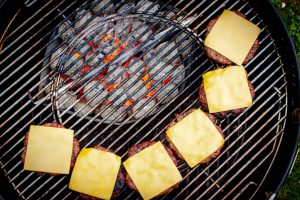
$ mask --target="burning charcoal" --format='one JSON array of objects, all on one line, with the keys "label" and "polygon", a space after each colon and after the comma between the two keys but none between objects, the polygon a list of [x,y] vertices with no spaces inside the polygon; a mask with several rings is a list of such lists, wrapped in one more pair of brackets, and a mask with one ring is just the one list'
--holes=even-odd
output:
[{"label": "burning charcoal", "polygon": [[[49,61],[53,63],[50,64],[51,69],[56,69],[58,62],[60,57],[57,57],[61,52],[65,50],[65,47],[63,46],[59,48],[51,55],[51,61]],[[63,55],[64,54],[60,55],[63,56]]]},{"label": "burning charcoal", "polygon": [[88,24],[87,26],[91,26],[95,24],[96,24],[101,21],[102,18],[98,16],[95,16]]},{"label": "burning charcoal", "polygon": [[117,79],[113,81],[115,82],[119,82],[125,78],[125,76],[126,70],[124,68],[117,66],[113,66],[109,67],[106,79],[109,83],[110,82],[116,77],[117,77],[119,78],[115,78]]},{"label": "burning charcoal", "polygon": [[103,86],[97,81],[92,81],[86,85],[83,89],[84,95],[85,93],[85,98],[88,100],[92,99],[94,96],[94,99],[89,103],[91,107],[93,107],[97,104],[101,104],[105,99],[107,95],[107,93]]},{"label": "burning charcoal", "polygon": [[[86,60],[88,65],[94,67],[96,67],[102,64],[101,63],[100,61],[104,58],[104,55],[98,51],[94,52],[96,53],[90,52],[86,55]],[[87,60],[92,59],[89,61]]]},{"label": "burning charcoal", "polygon": [[57,99],[57,103],[60,110],[63,110],[68,108],[70,109],[73,103],[75,103],[77,99],[75,95],[71,92],[65,92],[61,97],[60,95],[62,94],[58,94],[59,98]]},{"label": "burning charcoal", "polygon": [[100,47],[100,51],[101,51],[106,55],[108,55],[112,53],[114,51],[112,51],[115,47],[113,45],[107,44],[102,47]]},{"label": "burning charcoal", "polygon": [[143,55],[144,61],[150,60],[150,61],[149,64],[146,64],[150,66],[152,64],[150,63],[155,63],[152,61],[151,60],[154,59],[156,63],[156,59],[153,58],[155,58],[154,55],[156,51],[153,49],[146,49],[144,50],[145,54],[144,57]]},{"label": "burning charcoal", "polygon": [[[140,77],[136,76],[132,76],[134,77],[130,77],[130,78],[126,84],[127,85],[123,88],[125,89],[129,88],[127,92],[126,91],[127,96],[131,95],[133,95],[129,98],[135,100],[141,97],[143,97],[145,96],[147,92],[147,88],[145,86],[144,82],[140,80],[138,80],[138,82],[134,84],[133,83],[136,79],[140,79]],[[139,90],[138,88],[142,85],[142,86]],[[133,94],[134,93],[136,94]]]},{"label": "burning charcoal", "polygon": [[[174,78],[173,83],[176,84],[180,84],[184,78],[185,76],[184,65],[178,65],[180,66],[175,66],[175,70],[173,71],[172,76]],[[176,76],[178,77],[175,77]]]},{"label": "burning charcoal", "polygon": [[141,13],[145,13],[148,8],[151,8],[146,12],[150,14],[151,14],[159,10],[159,6],[160,8],[159,4],[155,4],[154,2],[146,0],[141,0],[143,1],[139,1],[137,5],[137,7],[141,6],[137,11]]},{"label": "burning charcoal", "polygon": [[142,72],[144,69],[144,67],[140,67],[145,63],[141,60],[138,60],[135,64],[131,66],[129,65],[126,67],[129,73],[131,74],[136,73],[135,75],[139,76]]},{"label": "burning charcoal", "polygon": [[88,21],[92,16],[91,12],[89,11],[86,13],[85,14],[86,10],[83,10],[79,12],[76,15],[75,19],[76,21],[75,26],[75,30],[82,29],[86,28],[84,27],[86,26],[82,27],[81,27],[84,23]]},{"label": "burning charcoal", "polygon": [[181,55],[183,58],[187,56],[188,56],[188,55],[192,50],[193,39],[191,37],[187,37],[186,39],[182,41],[183,38],[186,37],[187,34],[186,33],[182,33],[175,39],[177,44],[179,44],[178,49],[180,51],[185,48],[186,48],[181,54]]},{"label": "burning charcoal", "polygon": [[125,4],[118,9],[118,13],[131,13],[135,12],[135,4],[133,3],[129,3]]},{"label": "burning charcoal", "polygon": [[[156,51],[160,51],[160,48],[162,48],[162,50],[156,57],[157,60],[162,57],[166,56],[163,60],[164,62],[168,62],[169,61],[173,58],[175,57],[175,59],[171,62],[173,63],[177,63],[181,60],[179,60],[178,50],[179,49],[175,48],[170,52],[167,52],[172,49],[176,44],[175,42],[170,42],[172,43],[168,44],[169,43],[168,41],[163,43],[162,43],[156,47]],[[165,47],[164,47],[167,43],[168,45]]]},{"label": "burning charcoal", "polygon": [[[148,50],[144,50],[148,52],[144,55],[144,59],[145,61],[149,60],[149,61],[148,65],[151,66],[153,65],[159,60],[163,57],[165,57],[161,60],[164,62],[167,62],[171,60],[174,56],[175,58],[176,59],[172,60],[172,64],[176,64],[180,62],[180,59],[178,53],[178,49],[176,48],[169,53],[167,52],[176,45],[175,42],[171,42],[168,46],[164,47],[165,44],[169,42],[165,42],[163,43],[159,45],[154,49]],[[159,51],[161,51],[156,56],[155,54]],[[160,50],[160,48],[164,48],[162,49]]]},{"label": "burning charcoal", "polygon": [[58,33],[63,40],[65,40],[69,37],[73,36],[75,32],[74,28],[66,21],[65,23],[64,21],[63,25],[62,23],[58,29]]},{"label": "burning charcoal", "polygon": [[[162,81],[167,78],[167,77],[172,75],[173,74],[169,72],[172,70],[173,66],[171,65],[167,65],[163,62],[161,62],[159,63],[155,66],[150,66],[150,70],[149,71],[150,75],[153,79],[158,81]],[[161,70],[159,69],[163,69],[155,75],[154,75],[157,71]]]},{"label": "burning charcoal", "polygon": [[[102,32],[98,29],[105,29],[107,28],[107,24],[104,24],[102,25],[98,28],[97,28],[93,26],[97,24],[97,23],[101,21],[101,17],[97,16],[87,24],[85,30],[84,28],[86,35],[85,33],[85,38],[86,38],[90,41],[94,41],[94,37],[96,37],[99,32]],[[91,31],[92,30],[94,31]]]},{"label": "burning charcoal", "polygon": [[117,38],[127,36],[125,35],[129,34],[129,31],[132,27],[132,20],[130,19],[122,19],[124,20],[119,20],[114,28],[115,33],[116,37]]},{"label": "burning charcoal", "polygon": [[88,113],[90,114],[92,113],[91,109],[92,110],[90,106],[85,103],[78,101],[80,102],[77,102],[74,106],[74,110],[75,112],[79,111],[76,115],[80,117],[82,117]]},{"label": "burning charcoal", "polygon": [[[103,106],[101,109],[94,111],[97,113],[103,112],[99,115],[103,118],[106,123],[110,123],[112,122],[120,116],[122,116],[116,121],[118,122],[122,121],[126,118],[127,114],[125,111],[127,107],[121,106],[118,108],[114,106],[110,105],[107,106]],[[108,116],[109,115],[111,116]]]},{"label": "burning charcoal", "polygon": [[[152,31],[151,30],[147,30],[150,26],[140,21],[135,21],[133,25],[134,29],[133,27],[132,33],[133,31],[133,36],[134,38],[138,38],[139,36],[143,36],[142,37],[138,39],[141,41],[144,41],[148,39],[152,33]],[[140,27],[138,26],[143,25]],[[146,31],[145,33],[143,32]]]},{"label": "burning charcoal", "polygon": [[82,53],[80,54],[85,54],[93,49],[92,48],[85,40],[80,40],[74,49],[76,51]]},{"label": "burning charcoal", "polygon": [[[156,104],[154,100],[152,100],[145,105],[144,103],[149,99],[143,99],[139,101],[138,101],[136,105],[134,105],[132,109],[134,114],[133,113],[134,117],[135,118],[137,119],[154,114],[156,112],[157,108],[155,108],[147,114],[145,113],[152,109],[155,105]],[[135,111],[138,111],[136,114]]]},{"label": "burning charcoal", "polygon": [[114,6],[112,2],[112,0],[94,0],[93,5],[94,6],[96,6],[92,8],[92,11],[95,13],[99,13],[97,12],[101,11],[101,13],[105,13],[114,12]]},{"label": "burning charcoal", "polygon": [[82,59],[76,60],[79,58],[80,54],[76,53],[72,55],[69,55],[66,62],[65,63],[64,68],[69,70],[66,71],[66,75],[70,76],[72,79],[76,79],[80,77],[81,71],[82,66],[83,68],[83,63]]},{"label": "burning charcoal", "polygon": [[[127,98],[127,96],[123,89],[123,87],[121,87],[119,88],[117,90],[117,88],[110,91],[109,95],[110,95],[112,96],[108,96],[110,97],[108,98],[111,103],[115,106],[123,104]],[[114,101],[115,99],[116,101],[112,103],[112,101]],[[118,85],[117,83],[116,85]]]},{"label": "burning charcoal", "polygon": [[[176,85],[172,83],[167,86],[166,87],[166,88],[162,90],[163,85],[161,84],[160,83],[157,87],[157,96],[156,96],[158,100],[159,101],[166,96],[168,96],[160,103],[165,104],[169,102],[177,96],[179,92],[177,87],[171,94],[167,92],[170,92],[174,87],[175,89]],[[160,91],[161,90],[163,91]]]}]

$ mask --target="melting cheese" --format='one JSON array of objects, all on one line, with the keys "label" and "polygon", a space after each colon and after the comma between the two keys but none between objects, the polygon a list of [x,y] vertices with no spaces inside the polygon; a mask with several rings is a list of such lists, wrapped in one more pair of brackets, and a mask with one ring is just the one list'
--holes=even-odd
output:
[{"label": "melting cheese", "polygon": [[212,122],[202,110],[197,109],[170,128],[166,132],[167,135],[176,148],[178,150],[190,167],[193,167],[200,163],[207,158],[218,149],[223,146],[224,142],[223,138]]},{"label": "melting cheese", "polygon": [[208,104],[209,112],[212,113],[225,111],[242,108],[248,107],[252,105],[252,99],[250,91],[248,84],[247,74],[242,66],[235,66],[231,67],[227,67],[223,69],[219,69],[212,71],[208,72],[203,75],[204,88]]},{"label": "melting cheese", "polygon": [[29,136],[26,153],[24,166],[24,170],[37,171],[42,172],[62,174],[69,174],[73,145],[73,137],[74,131],[69,129],[41,126],[37,126],[31,125],[29,132]]},{"label": "melting cheese", "polygon": [[110,199],[112,195],[113,191],[117,178],[121,163],[121,158],[113,153],[103,151],[92,148],[84,148],[80,153],[76,161],[71,177],[69,188],[78,192],[82,193],[99,198],[104,199]]},{"label": "melting cheese", "polygon": [[258,36],[260,32],[259,27],[247,20],[238,15],[233,12],[226,10],[225,9],[219,18],[207,36],[204,42],[204,45],[218,52],[236,64],[241,65],[245,59],[250,50]]},{"label": "melting cheese", "polygon": [[180,173],[165,149],[161,142],[157,142],[149,147],[134,155],[124,162],[124,166],[126,170],[132,179],[135,185],[140,193],[144,199],[150,199],[161,193],[167,189],[171,187],[183,179],[182,178]]}]

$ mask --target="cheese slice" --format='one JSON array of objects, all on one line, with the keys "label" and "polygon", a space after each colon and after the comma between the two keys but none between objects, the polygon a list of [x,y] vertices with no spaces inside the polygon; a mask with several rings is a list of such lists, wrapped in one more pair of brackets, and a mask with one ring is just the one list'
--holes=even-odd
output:
[{"label": "cheese slice", "polygon": [[171,187],[183,179],[180,173],[170,157],[161,142],[157,142],[136,154],[124,162],[124,166],[126,170],[132,179],[135,185],[140,193],[144,199],[150,199],[161,193],[167,189]]},{"label": "cheese slice", "polygon": [[103,199],[110,199],[112,195],[113,191],[117,178],[121,163],[121,158],[118,156],[112,153],[92,148],[84,148],[80,153],[76,161],[69,185],[69,188],[75,191],[89,195],[95,197]]},{"label": "cheese slice", "polygon": [[41,126],[30,125],[29,136],[26,153],[24,166],[24,170],[36,171],[43,172],[61,174],[69,174],[70,168],[70,164],[72,155],[73,143],[73,139],[74,131],[69,129]]},{"label": "cheese slice", "polygon": [[209,111],[211,113],[226,111],[236,109],[248,107],[252,105],[252,99],[248,83],[247,75],[243,66],[233,66],[231,67],[227,67],[223,69],[219,69],[212,71],[208,72],[203,75],[203,80],[205,93],[207,100]]},{"label": "cheese slice", "polygon": [[235,13],[228,10],[224,10],[224,11],[218,19],[212,29],[207,36],[204,42],[204,45],[218,52],[236,64],[241,65],[245,59],[258,36],[260,32],[260,28],[254,24],[240,16]]},{"label": "cheese slice", "polygon": [[207,158],[218,149],[223,146],[224,142],[223,138],[212,122],[202,110],[197,109],[170,128],[166,132],[167,135],[176,148],[178,150],[190,167],[193,167],[200,163]]}]

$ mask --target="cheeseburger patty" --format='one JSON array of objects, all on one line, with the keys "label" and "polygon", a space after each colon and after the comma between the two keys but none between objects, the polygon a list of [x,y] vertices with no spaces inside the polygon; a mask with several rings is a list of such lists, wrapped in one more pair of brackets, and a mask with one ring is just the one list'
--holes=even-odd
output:
[{"label": "cheeseburger patty", "polygon": [[[141,151],[157,142],[153,141],[146,141],[141,143],[133,145],[128,151],[128,157],[130,157]],[[138,191],[131,178],[127,172],[126,174],[126,183],[128,186],[130,188],[135,191]],[[174,154],[169,148],[164,145],[165,148],[173,162],[177,167],[177,160]],[[178,184],[175,184],[175,185],[167,189],[158,195],[156,197],[167,194],[173,190],[173,189],[178,187]]]},{"label": "cheeseburger patty", "polygon": [[[216,51],[210,48],[205,46],[205,49],[208,57],[214,60],[219,63],[223,64],[228,65],[232,64],[232,62],[224,56],[219,53]],[[254,43],[248,54],[245,59],[243,63],[244,65],[248,63],[254,56],[259,47],[259,40],[257,39]],[[217,21],[220,16],[220,15],[213,19],[211,20],[207,26],[207,34],[209,33]],[[237,11],[232,11],[234,12],[238,15],[246,19],[248,18],[243,14]]]},{"label": "cheeseburger patty", "polygon": [[[200,85],[199,92],[199,98],[198,96],[199,101],[203,107],[203,110],[208,111],[208,105],[204,88],[204,84],[203,83]],[[220,118],[223,118],[230,114],[230,113],[234,115],[235,116],[240,114],[246,109],[244,108],[239,108],[241,109],[237,109],[226,111],[221,112],[213,113],[212,114]],[[256,98],[255,97],[255,93],[254,88],[251,82],[249,81],[248,80],[248,84],[252,99]]]},{"label": "cheeseburger patty", "polygon": [[[192,109],[180,114],[176,114],[176,119],[169,124],[167,128],[168,129],[170,128],[180,121],[185,117],[190,114],[197,109]],[[173,150],[180,159],[184,160],[183,156],[180,153],[170,139],[166,134],[166,139],[169,143],[170,148]],[[217,157],[220,154],[221,150],[222,147],[221,147],[218,149],[207,158],[200,163],[206,163]],[[208,117],[213,123],[218,131],[222,136],[224,139],[224,135],[222,130],[221,129],[217,124],[216,126],[216,120],[214,116],[208,113],[205,114],[208,116]]]},{"label": "cheeseburger patty", "polygon": [[[80,146],[78,140],[74,138],[73,141],[73,148],[71,161],[70,166],[70,170],[72,170],[75,164],[76,159],[80,151]],[[29,135],[29,133],[28,131],[25,135],[23,143],[24,145],[24,149],[21,155],[21,159],[24,164],[25,160],[25,159],[27,147]],[[55,122],[51,122],[53,123],[46,123],[41,126],[52,127],[61,128],[65,128],[64,126]],[[43,172],[37,172],[38,175],[42,175],[46,173]],[[60,174],[48,173],[53,176]]]},{"label": "cheeseburger patty", "polygon": [[[123,174],[121,169],[120,168],[118,175],[114,189],[112,195],[112,197],[117,197],[115,196],[119,195],[123,188],[125,183],[125,178],[124,174]],[[86,194],[80,193],[80,197],[85,200],[99,200],[99,198],[90,196]],[[112,151],[103,147],[99,146],[94,146],[96,147],[92,147],[95,149],[108,152],[112,152]]]}]

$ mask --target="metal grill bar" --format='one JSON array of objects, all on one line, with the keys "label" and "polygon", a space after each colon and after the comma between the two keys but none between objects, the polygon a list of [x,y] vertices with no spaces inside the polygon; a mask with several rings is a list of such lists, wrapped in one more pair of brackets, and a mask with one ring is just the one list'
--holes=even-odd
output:
[{"label": "metal grill bar", "polygon": [[[267,156],[259,162],[256,168],[251,170],[239,183],[239,184],[224,195],[227,197],[233,193],[254,172],[274,154],[278,136],[282,136],[283,131],[279,126],[285,122],[286,114],[280,115],[286,108],[286,87],[285,74],[282,70],[281,58],[267,29],[262,23],[257,14],[253,13],[253,8],[249,8],[248,2],[227,0],[222,5],[215,1],[211,2],[203,1],[195,6],[196,1],[186,2],[182,0],[164,14],[165,16],[169,13],[174,10],[177,5],[184,4],[182,8],[172,17],[173,19],[184,13],[184,17],[177,23],[183,22],[192,15],[192,20],[185,26],[188,31],[190,25],[197,23],[193,27],[194,34],[200,32],[197,36],[200,41],[205,37],[205,29],[201,27],[218,12],[226,6],[230,9],[237,7],[239,11],[247,8],[246,14],[252,22],[256,19],[258,25],[263,26],[261,35],[265,36],[259,41],[262,47],[252,60],[245,66],[249,74],[250,79],[255,86],[255,90],[258,95],[253,102],[253,106],[247,109],[240,116],[236,117],[232,120],[226,119],[220,121],[221,125],[224,126],[223,131],[228,131],[225,138],[226,144],[220,155],[201,171],[202,165],[186,171],[187,165],[184,163],[179,166],[180,171],[184,174],[184,186],[182,190],[178,190],[177,197],[184,193],[188,195],[188,198],[195,196],[196,192],[204,190],[198,198],[203,197],[215,188],[218,188],[210,196],[211,199],[223,192],[237,177],[241,173],[247,170],[247,168],[262,152],[266,152],[268,146],[273,144],[272,150],[267,152]],[[34,173],[24,174],[24,171],[17,171],[21,168],[22,162],[17,158],[24,148],[18,149],[23,139],[18,136],[25,131],[28,126],[43,115],[47,115],[38,122],[41,124],[51,119],[54,113],[49,113],[49,108],[58,113],[59,117],[64,119],[61,122],[71,128],[75,128],[85,121],[88,115],[95,110],[96,106],[83,116],[74,118],[79,111],[69,114],[70,109],[81,99],[78,100],[62,112],[53,110],[62,107],[68,100],[58,105],[56,100],[63,95],[65,91],[59,93],[58,89],[62,87],[66,84],[67,80],[60,82],[56,80],[57,74],[52,71],[31,87],[28,94],[24,94],[17,98],[15,102],[4,111],[4,114],[8,114],[17,106],[31,93],[37,89],[45,80],[50,79],[50,82],[46,85],[52,87],[53,94],[46,94],[53,99],[47,103],[46,98],[42,101],[38,101],[18,120],[24,124],[17,132],[12,131],[18,126],[18,123],[13,124],[0,136],[0,140],[10,134],[10,138],[1,144],[0,151],[4,151],[0,158],[1,160],[7,159],[3,164],[0,160],[1,167],[7,176],[11,178],[10,181],[23,198],[33,198],[42,190],[47,190],[37,198],[41,199],[45,198],[55,191],[51,198],[67,199],[74,193],[66,191],[67,185],[62,185],[66,177],[39,177],[32,180]],[[152,138],[152,140],[157,140],[161,137],[166,126],[164,121],[169,120],[173,114],[179,110],[182,112],[194,107],[198,107],[197,100],[189,101],[197,95],[198,87],[193,88],[194,85],[201,82],[201,77],[199,76],[188,82],[188,83],[182,91],[173,99],[152,116],[143,125],[139,125],[143,119],[141,118],[127,126],[126,122],[133,118],[133,114],[118,125],[114,130],[110,131],[114,124],[121,116],[117,117],[112,123],[102,128],[101,132],[87,142],[85,142],[89,137],[93,136],[94,132],[113,114],[114,110],[100,120],[98,118],[105,110],[97,114],[93,117],[89,117],[89,121],[76,131],[76,135],[83,144],[84,147],[88,146],[95,142],[99,145],[107,146],[110,148],[116,148],[115,152],[125,156],[126,145],[133,141],[137,143],[148,138]],[[207,71],[213,69],[216,65],[211,65],[203,53],[197,56],[197,52],[202,49],[198,45],[188,56],[196,58],[182,69],[183,72],[194,65],[201,61],[203,63],[196,67],[184,78],[183,82],[187,81],[193,77],[200,70]],[[26,87],[46,69],[47,69],[54,60],[60,58],[61,54],[44,66],[11,95],[2,105],[17,96],[18,92],[22,91]],[[165,24],[159,28],[162,31],[173,24],[159,19],[153,16],[173,2],[169,1],[152,15],[145,17],[145,21],[151,22],[151,27],[163,22]],[[65,43],[61,43],[58,47],[43,58],[36,62],[32,68],[12,85],[3,92],[8,93],[27,76],[33,72],[33,68],[38,66],[48,58],[50,58],[53,52]],[[277,117],[278,120],[254,145],[247,149],[246,153],[239,157],[237,157],[241,150],[247,146],[253,138],[257,137],[261,131]],[[38,50],[38,52],[27,58],[25,62],[12,72],[4,82],[14,75],[18,71],[22,69],[44,49],[52,42],[49,42]],[[243,162],[247,155],[252,155],[250,154],[255,153],[251,160],[246,163],[239,171],[224,184],[223,183],[234,167],[238,166]],[[55,19],[59,16],[66,18],[57,27],[64,22],[68,21],[70,16],[83,9],[84,5],[71,14],[65,17],[64,12],[74,4],[70,4],[67,8],[59,10],[59,14]],[[38,39],[38,34],[55,20],[53,19],[33,35],[39,40],[33,45],[37,45],[46,39],[46,36]],[[1,126],[9,124],[17,116],[17,112],[13,112],[4,122]],[[276,112],[268,119],[264,125],[259,126],[259,121],[262,120],[272,112],[277,106]],[[8,65],[7,70],[20,60],[24,58],[29,51],[25,51],[21,56]],[[126,131],[121,135],[111,142],[109,142],[109,138],[113,136],[123,129],[126,126]],[[7,52],[27,34],[23,33],[14,44],[6,47],[2,52]],[[36,100],[45,91],[46,86],[31,97],[32,101]],[[159,55],[172,41],[169,41],[157,51],[154,57]],[[28,41],[27,41],[9,54],[11,56],[18,53]],[[26,107],[33,103],[29,101],[16,110],[20,112],[26,109]],[[249,137],[245,138],[246,134],[254,129],[257,124],[259,128]],[[162,60],[167,56],[165,55],[150,66],[151,70]],[[89,83],[92,79],[83,84],[73,93],[78,94],[80,90]],[[127,49],[143,36],[141,35],[128,44],[126,48]],[[171,112],[164,114],[177,100],[181,101],[173,107]],[[129,64],[132,66],[142,57],[147,53],[143,52],[135,61]],[[175,80],[173,80],[161,88],[156,95],[160,93]],[[121,40],[124,42],[136,32],[132,32],[124,38]],[[185,48],[179,52],[183,52],[192,46],[192,42],[184,47]],[[152,126],[153,121],[162,115],[162,119]],[[59,6],[56,6],[43,17],[50,15]],[[157,103],[153,108],[147,111],[145,115],[151,112],[158,107]],[[165,67],[177,58],[175,56],[163,66]],[[72,86],[76,85],[84,76],[71,83]],[[154,95],[143,104],[144,106],[157,96]],[[140,137],[142,131],[151,125],[150,131],[148,130]],[[272,139],[267,144],[263,143],[269,135]],[[129,95],[131,97],[140,90],[142,86],[140,86],[133,93]],[[151,62],[148,60],[138,69],[141,69]],[[171,37],[177,37],[184,31],[179,31]],[[178,44],[167,52],[167,54],[178,48]],[[96,94],[86,103],[90,102],[101,94]],[[130,192],[126,199],[132,198],[134,192]],[[167,93],[170,94],[180,86],[178,85]],[[95,18],[95,15],[90,20],[81,26],[83,27]],[[41,18],[30,30],[31,30],[43,20]],[[117,75],[110,83],[113,83],[121,75]],[[34,117],[28,118],[33,112],[38,112]],[[126,112],[138,103],[137,101],[125,111]],[[116,50],[122,43],[114,47],[110,52]],[[204,181],[194,187],[202,177]],[[122,94],[120,94],[111,102],[115,102]],[[70,78],[76,75],[83,66],[83,65]],[[163,78],[171,74],[174,70],[167,73]],[[85,51],[81,56],[85,56],[89,52]],[[201,7],[201,11],[195,16],[194,15]],[[191,36],[187,34],[182,41]],[[263,113],[260,117],[255,118],[259,113]],[[112,74],[117,68],[115,66],[111,72]],[[21,26],[26,26],[28,19]],[[113,27],[115,31],[120,24]],[[123,27],[125,31],[130,25]],[[158,82],[151,87],[153,88],[158,85]],[[93,32],[92,39],[97,35]],[[110,6],[108,2],[104,9]],[[70,35],[69,39],[75,36],[76,32],[74,35]],[[163,69],[156,71],[157,75]],[[122,92],[125,94],[128,90],[128,88]],[[115,91],[105,98],[109,98]],[[24,176],[20,182],[16,181]],[[153,8],[154,4],[146,10]],[[57,36],[50,40],[53,42]],[[90,60],[97,56],[96,53]],[[167,98],[166,95],[160,102]],[[108,62],[104,68],[110,65]],[[106,138],[100,140],[103,135]],[[165,35],[171,36],[170,32]],[[82,96],[84,97],[89,93],[88,92]],[[51,179],[56,181],[52,184]],[[70,25],[75,24],[74,20]],[[182,62],[187,61],[186,57]],[[136,81],[130,84],[135,85]],[[266,110],[265,107],[271,104]],[[276,128],[276,135],[273,134]],[[98,44],[103,40],[98,40]],[[71,64],[71,66],[75,64],[76,61]],[[271,84],[270,80],[275,80]],[[114,109],[119,109],[120,105]],[[260,144],[264,144],[261,149]],[[232,166],[228,165],[232,161]],[[173,194],[168,194],[165,198]],[[4,63],[7,59],[0,62]],[[32,15],[30,20],[34,19]],[[267,75],[265,79],[261,78]],[[88,43],[87,39],[84,44]],[[213,166],[217,167],[216,171]],[[51,35],[50,31],[47,35]],[[18,184],[14,184],[15,180]],[[74,198],[78,199],[78,195]],[[226,160],[224,163],[222,159]],[[15,30],[12,35],[17,31]],[[205,187],[208,182],[210,183]],[[93,125],[91,129],[89,127]]]}]

